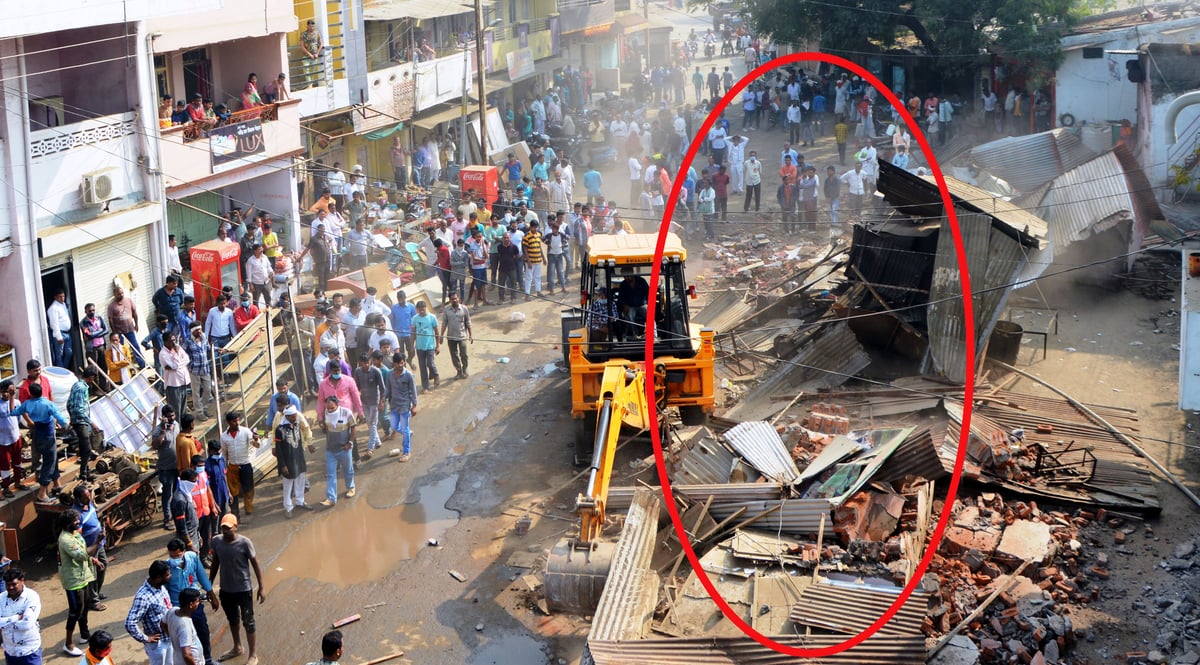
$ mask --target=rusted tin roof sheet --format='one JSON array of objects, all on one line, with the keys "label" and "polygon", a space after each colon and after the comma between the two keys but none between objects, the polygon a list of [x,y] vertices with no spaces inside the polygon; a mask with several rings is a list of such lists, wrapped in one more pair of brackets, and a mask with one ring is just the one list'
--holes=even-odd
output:
[{"label": "rusted tin roof sheet", "polygon": [[627,514],[623,529],[612,558],[612,565],[590,627],[589,640],[634,640],[644,637],[657,602],[658,578],[650,568],[661,505],[659,494],[646,489],[639,489]]},{"label": "rusted tin roof sheet", "polygon": [[[923,636],[897,636],[876,634],[853,648],[835,655],[809,660],[802,660],[771,650],[748,637],[720,638],[697,637],[638,640],[627,642],[597,641],[589,639],[591,655],[597,665],[793,665],[800,663],[863,665],[924,665],[926,651]],[[845,641],[845,635],[815,635],[807,636],[785,635],[772,637],[776,642],[796,648],[821,648],[835,645]]]},{"label": "rusted tin roof sheet", "polygon": [[[866,628],[886,611],[898,597],[900,589],[890,590],[858,584],[825,582],[808,586],[801,591],[800,601],[792,608],[790,618],[799,625],[851,634],[857,634]],[[922,623],[926,616],[930,594],[915,591],[907,600],[892,619],[880,630],[881,634],[915,636],[920,636]]]},{"label": "rusted tin roof sheet", "polygon": [[[1026,249],[990,224],[986,215],[958,210],[958,220],[970,278],[974,326],[975,356],[977,362],[1011,290],[1011,286],[1026,261]],[[943,219],[930,294],[927,318],[929,345],[923,372],[961,383],[966,381],[966,331],[962,301],[963,285],[956,251],[948,220]]]},{"label": "rusted tin roof sheet", "polygon": [[1023,136],[1003,138],[974,147],[969,151],[969,159],[980,168],[1005,180],[1022,192],[1029,192],[1096,157],[1096,153],[1085,146],[1080,138],[1070,131],[1062,128]]}]

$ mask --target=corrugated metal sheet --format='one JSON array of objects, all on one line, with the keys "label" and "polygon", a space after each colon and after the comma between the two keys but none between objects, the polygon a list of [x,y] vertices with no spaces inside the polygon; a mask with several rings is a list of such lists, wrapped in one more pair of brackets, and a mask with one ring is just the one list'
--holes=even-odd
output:
[{"label": "corrugated metal sheet", "polygon": [[[958,210],[958,220],[969,270],[975,330],[975,354],[978,359],[1011,290],[1010,286],[1026,261],[1025,248],[991,225],[986,215]],[[921,371],[961,383],[966,380],[966,355],[965,328],[961,298],[962,291],[961,274],[948,220],[943,220],[928,309],[929,348]]]},{"label": "corrugated metal sheet", "polygon": [[[859,273],[888,301],[889,305],[902,311],[920,312],[920,309],[902,310],[909,306],[926,303],[933,264],[937,249],[936,232],[920,235],[894,234],[890,232],[896,225],[890,224],[870,229],[862,225],[854,225],[849,264],[844,273],[848,281],[860,281]],[[901,288],[889,289],[889,285]],[[850,266],[858,269],[857,274]]]},{"label": "corrugated metal sheet", "polygon": [[692,317],[692,323],[719,331],[729,331],[754,313],[756,308],[745,301],[747,291],[732,288],[721,293],[707,303],[703,309]]},{"label": "corrugated metal sheet", "polygon": [[749,518],[779,506],[776,510],[754,523],[757,528],[794,535],[815,535],[819,532],[822,514],[826,516],[825,522],[827,531],[832,529],[831,512],[834,506],[833,502],[827,499],[776,499],[768,500],[733,502],[714,502],[710,508],[710,514],[719,521],[726,519],[742,508],[746,509],[741,518]]},{"label": "corrugated metal sheet", "polygon": [[912,432],[891,456],[888,462],[873,479],[882,482],[892,482],[908,476],[936,480],[949,474],[943,465],[939,449],[945,438],[945,426],[940,424],[935,426],[923,426]]},{"label": "corrugated metal sheet", "polygon": [[870,358],[846,322],[825,320],[814,330],[810,340],[794,357],[786,359],[765,378],[742,403],[749,403],[761,395],[772,395],[785,390],[798,390],[813,391],[840,385],[870,365]]},{"label": "corrugated metal sheet", "polygon": [[[1032,248],[1040,247],[1045,240],[1047,232],[1046,222],[1038,217],[991,193],[951,177],[946,177],[945,181],[956,208],[988,215],[997,227],[1023,244]],[[917,176],[885,162],[881,162],[878,189],[884,196],[887,202],[900,213],[916,218],[926,218],[935,222],[942,219],[945,213],[939,187],[933,176]]]},{"label": "corrugated metal sheet", "polygon": [[610,572],[590,627],[589,640],[631,640],[643,637],[657,602],[658,578],[650,568],[661,502],[658,493],[639,488],[628,512],[621,535],[613,554]]},{"label": "corrugated metal sheet", "polygon": [[[792,665],[798,663],[864,665],[924,665],[926,652],[924,638],[920,636],[900,636],[876,634],[854,648],[835,655],[816,659],[799,659],[771,650],[748,637],[720,638],[699,637],[640,640],[621,643],[589,640],[591,655],[597,665]],[[813,635],[807,636],[783,635],[771,637],[778,643],[797,648],[822,648],[836,645],[846,640],[845,635]]]},{"label": "corrugated metal sheet", "polygon": [[719,441],[705,428],[690,440],[686,442],[670,469],[671,484],[721,484],[729,480],[735,458],[735,454],[725,445]]},{"label": "corrugated metal sheet", "polygon": [[[866,628],[885,612],[899,596],[899,588],[892,592],[860,585],[822,583],[802,588],[799,602],[791,609],[790,617],[796,624],[856,635]],[[920,636],[922,623],[926,616],[930,594],[915,591],[905,602],[890,621],[879,630],[880,634]]]},{"label": "corrugated metal sheet", "polygon": [[[946,178],[946,184],[956,204],[956,210],[964,208],[969,211],[976,211],[987,215],[1025,238],[1031,239],[1037,243],[1029,243],[1036,248],[1048,237],[1048,227],[1045,220],[985,190],[953,178]],[[922,179],[936,187],[936,179],[932,176],[924,176]]]},{"label": "corrugated metal sheet", "polygon": [[[777,500],[783,496],[784,486],[778,483],[728,483],[694,485],[684,484],[672,484],[672,491],[691,501],[704,502],[711,494],[714,498],[714,504],[748,501],[756,501]],[[606,505],[608,509],[622,510],[628,507],[637,488],[633,487],[612,487],[609,491],[608,501]],[[653,486],[652,491],[661,492],[660,488]]]},{"label": "corrugated metal sheet", "polygon": [[794,483],[800,476],[788,449],[773,426],[764,421],[742,422],[724,433],[724,437],[730,446],[766,477],[776,482],[788,484]]},{"label": "corrugated metal sheet", "polygon": [[1096,157],[1096,153],[1084,146],[1080,138],[1070,131],[1063,129],[1055,129],[1050,131],[1016,137],[1003,138],[974,147],[969,154],[969,160],[984,170],[1005,180],[1022,192],[1029,192]]},{"label": "corrugated metal sheet", "polygon": [[1108,152],[1073,169],[1054,179],[1038,204],[1037,213],[1050,224],[1050,238],[1056,248],[1064,248],[1070,244],[1101,232],[1122,221],[1132,222],[1135,204],[1129,192],[1130,188],[1122,166],[1114,153]]},{"label": "corrugated metal sheet", "polygon": [[[1160,509],[1153,472],[1132,449],[1061,398],[1034,396],[1002,391],[978,400],[973,412],[964,475],[1037,497],[1073,505],[1105,506],[1113,509],[1156,512]],[[1085,482],[1050,484],[1035,478],[1032,482],[1020,483],[986,474],[991,452],[988,442],[1003,437],[1016,428],[1025,429],[1025,445],[1041,444],[1052,454],[1064,453],[1069,446],[1074,451],[1063,455],[1064,461],[1079,462],[1081,449],[1088,449],[1096,458],[1095,470]],[[952,469],[962,418],[962,404],[946,400],[945,409],[950,418],[941,452],[944,467]],[[1138,421],[1134,412],[1119,408],[1087,405],[1103,418],[1136,441],[1138,437]],[[1036,426],[1053,425],[1053,433],[1046,435],[1036,435]],[[1086,463],[1080,470],[1086,474],[1090,469]]]}]

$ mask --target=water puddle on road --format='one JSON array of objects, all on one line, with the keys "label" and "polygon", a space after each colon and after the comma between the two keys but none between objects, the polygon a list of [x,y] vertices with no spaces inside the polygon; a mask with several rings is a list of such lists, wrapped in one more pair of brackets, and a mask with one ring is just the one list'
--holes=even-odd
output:
[{"label": "water puddle on road", "polygon": [[[455,491],[457,476],[449,477],[419,489],[419,501],[385,509],[372,508],[364,496],[353,499],[340,498],[336,507],[329,509],[321,509],[315,520],[301,527],[293,536],[281,554],[267,567],[268,588],[288,577],[307,578],[344,587],[382,578],[393,570],[398,562],[413,558],[430,538],[438,538],[459,520],[458,512],[445,508],[445,504]],[[320,498],[318,487],[321,483],[315,483],[313,497]]]},{"label": "water puddle on road", "polygon": [[475,652],[468,660],[468,665],[545,665],[550,662],[543,644],[530,636],[519,634],[508,634],[490,640]]}]

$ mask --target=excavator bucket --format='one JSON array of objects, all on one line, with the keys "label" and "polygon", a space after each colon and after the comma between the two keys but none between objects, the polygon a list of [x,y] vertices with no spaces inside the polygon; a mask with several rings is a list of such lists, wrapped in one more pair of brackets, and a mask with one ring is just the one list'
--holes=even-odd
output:
[{"label": "excavator bucket", "polygon": [[551,551],[547,560],[543,584],[548,607],[552,611],[569,613],[581,616],[589,616],[594,613],[605,585],[611,566],[615,544],[607,542],[593,542],[588,549],[575,549],[575,539],[563,539],[558,542]]}]

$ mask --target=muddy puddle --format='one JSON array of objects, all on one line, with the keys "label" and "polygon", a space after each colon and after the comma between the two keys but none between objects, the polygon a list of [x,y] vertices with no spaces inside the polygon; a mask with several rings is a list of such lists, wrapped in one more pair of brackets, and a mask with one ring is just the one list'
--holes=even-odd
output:
[{"label": "muddy puddle", "polygon": [[267,568],[268,588],[289,577],[301,577],[344,587],[379,579],[391,572],[398,562],[415,557],[419,550],[428,546],[428,539],[437,539],[460,519],[457,512],[444,507],[455,490],[457,476],[451,476],[419,489],[419,501],[385,509],[372,508],[364,496],[351,501],[342,497],[335,508],[321,510],[311,523],[305,524],[294,534],[281,554]]},{"label": "muddy puddle", "polygon": [[543,644],[530,636],[521,634],[509,634],[491,639],[480,646],[468,660],[468,665],[545,665],[550,662]]}]

